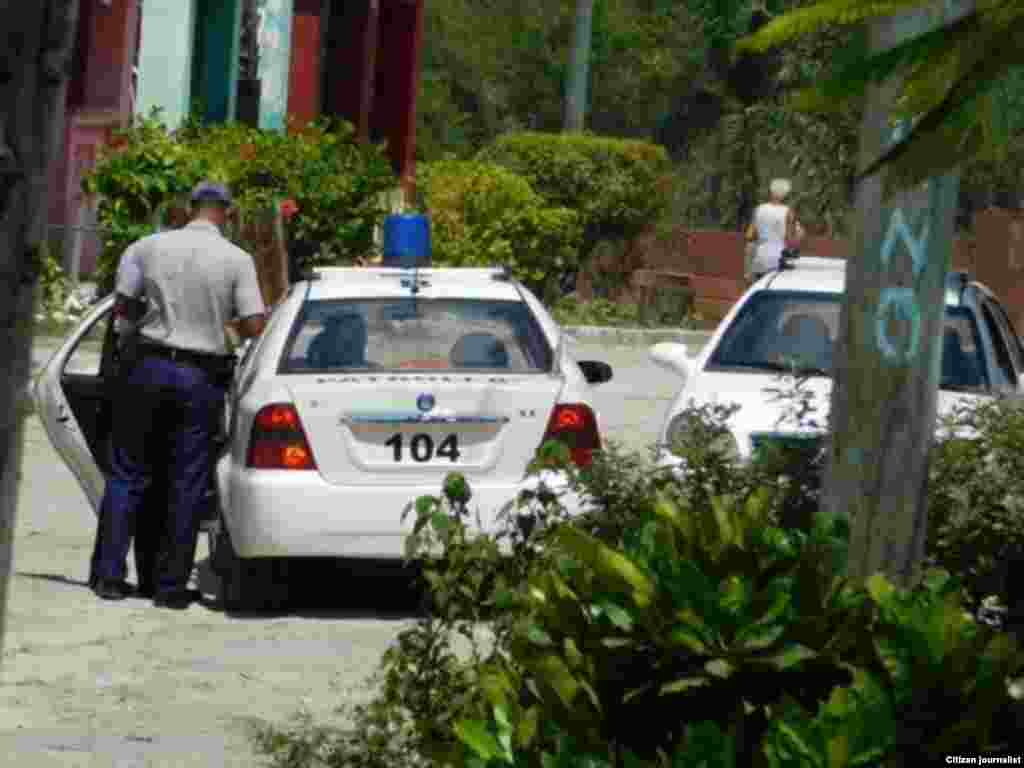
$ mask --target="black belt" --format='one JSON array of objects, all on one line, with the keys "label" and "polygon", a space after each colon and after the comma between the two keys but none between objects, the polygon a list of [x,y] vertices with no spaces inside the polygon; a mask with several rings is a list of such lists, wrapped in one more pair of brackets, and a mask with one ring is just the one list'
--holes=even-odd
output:
[{"label": "black belt", "polygon": [[182,349],[145,343],[140,345],[140,351],[142,355],[157,356],[167,359],[205,369],[209,369],[224,365],[228,358],[227,356]]}]

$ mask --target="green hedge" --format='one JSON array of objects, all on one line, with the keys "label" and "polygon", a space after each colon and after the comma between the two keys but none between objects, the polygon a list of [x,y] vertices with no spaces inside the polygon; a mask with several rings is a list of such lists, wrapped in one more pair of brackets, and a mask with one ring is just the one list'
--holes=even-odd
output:
[{"label": "green hedge", "polygon": [[207,177],[230,185],[242,218],[275,206],[283,199],[293,200],[297,212],[285,222],[289,241],[310,241],[319,245],[321,263],[364,255],[372,251],[374,229],[384,213],[380,195],[398,185],[382,146],[359,144],[350,125],[325,121],[289,133],[265,131],[238,124],[204,127],[193,123],[176,132],[169,131],[156,113],[116,136],[95,167],[82,181],[86,194],[100,194],[99,225],[107,230],[99,263],[99,283],[108,290],[121,253],[132,241],[150,233],[170,208],[184,206],[193,184]]},{"label": "green hedge", "polygon": [[531,185],[549,204],[571,208],[581,214],[584,233],[580,260],[584,262],[596,243],[602,240],[628,240],[656,222],[665,211],[670,198],[671,164],[667,154],[661,146],[645,141],[600,137],[583,133],[553,134],[527,132],[503,135],[478,153],[477,159],[506,167],[528,180]]},{"label": "green hedge", "polygon": [[552,278],[574,265],[582,234],[580,216],[573,210],[548,204],[522,176],[500,166],[474,161],[445,160],[427,164],[420,170],[418,183],[424,203],[432,221],[433,259],[438,265],[459,266],[507,265],[515,275],[540,296],[550,296],[555,284]]}]

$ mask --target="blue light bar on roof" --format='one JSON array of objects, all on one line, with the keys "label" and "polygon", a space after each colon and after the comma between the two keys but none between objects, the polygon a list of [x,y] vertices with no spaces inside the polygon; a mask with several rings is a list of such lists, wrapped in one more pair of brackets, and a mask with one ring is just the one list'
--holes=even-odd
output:
[{"label": "blue light bar on roof", "polygon": [[421,214],[395,214],[385,217],[382,266],[408,269],[431,266],[431,235],[429,218]]}]

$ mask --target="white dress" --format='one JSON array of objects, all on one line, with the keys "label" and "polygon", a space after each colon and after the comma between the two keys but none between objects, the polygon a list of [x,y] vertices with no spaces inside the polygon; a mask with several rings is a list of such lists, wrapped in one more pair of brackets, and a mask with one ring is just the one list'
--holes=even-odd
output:
[{"label": "white dress", "polygon": [[787,218],[790,210],[788,206],[775,203],[763,203],[755,209],[753,222],[757,234],[756,247],[752,264],[752,273],[759,274],[777,269],[782,251],[785,247]]}]

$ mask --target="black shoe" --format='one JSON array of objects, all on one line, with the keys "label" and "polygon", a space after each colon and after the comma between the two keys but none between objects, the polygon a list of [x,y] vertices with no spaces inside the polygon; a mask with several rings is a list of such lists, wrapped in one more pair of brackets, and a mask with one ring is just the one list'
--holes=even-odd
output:
[{"label": "black shoe", "polygon": [[122,600],[134,594],[131,586],[122,580],[116,580],[96,579],[91,586],[94,593],[103,600]]},{"label": "black shoe", "polygon": [[135,591],[135,596],[144,599],[153,599],[156,594],[156,589],[154,586],[147,584],[139,584]]},{"label": "black shoe", "polygon": [[201,600],[201,595],[197,592],[193,590],[182,590],[178,591],[161,593],[154,596],[153,603],[155,607],[164,608],[175,610],[183,610],[188,608],[194,602]]}]

